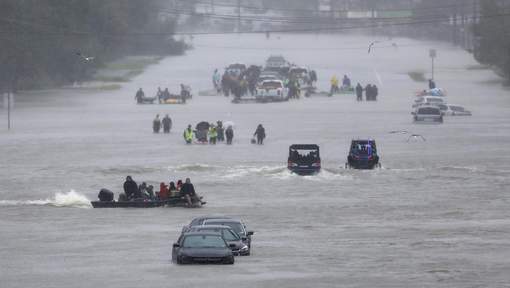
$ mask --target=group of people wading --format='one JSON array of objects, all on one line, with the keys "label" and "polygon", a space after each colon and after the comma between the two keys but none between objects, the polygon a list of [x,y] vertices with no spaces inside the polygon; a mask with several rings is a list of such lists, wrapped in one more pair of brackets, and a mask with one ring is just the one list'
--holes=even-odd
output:
[{"label": "group of people wading", "polygon": [[166,201],[172,199],[180,199],[184,201],[188,207],[192,207],[198,204],[202,205],[207,202],[202,201],[203,198],[196,194],[194,186],[191,182],[190,178],[186,178],[185,182],[178,180],[175,184],[172,180],[167,186],[165,182],[161,182],[159,192],[154,192],[154,188],[153,185],[148,185],[144,182],[138,186],[131,176],[127,176],[123,185],[124,193],[119,194],[118,202],[131,201]]},{"label": "group of people wading", "polygon": [[154,120],[152,125],[154,134],[155,133],[159,133],[162,127],[163,129],[163,133],[170,133],[170,131],[172,127],[172,121],[168,114],[162,119],[160,119],[159,114],[157,114]]},{"label": "group of people wading", "polygon": [[363,101],[363,91],[365,91],[365,96],[366,101],[377,101],[378,91],[378,87],[374,84],[367,84],[365,88],[362,87],[360,83],[358,83],[355,89],[357,98],[357,101]]}]

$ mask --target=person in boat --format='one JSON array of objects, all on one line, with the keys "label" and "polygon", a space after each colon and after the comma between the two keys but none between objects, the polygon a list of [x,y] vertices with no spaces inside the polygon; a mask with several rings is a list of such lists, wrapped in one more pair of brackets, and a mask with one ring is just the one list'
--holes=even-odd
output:
[{"label": "person in boat", "polygon": [[330,89],[330,93],[331,95],[335,94],[339,92],[339,81],[335,74],[330,80],[331,87]]},{"label": "person in boat", "polygon": [[263,124],[259,124],[253,136],[256,136],[257,140],[257,144],[262,145],[264,140],[266,136],[265,129],[262,125]]},{"label": "person in boat", "polygon": [[143,103],[143,101],[145,97],[145,95],[142,89],[143,88],[139,88],[139,89],[136,93],[135,98],[138,104],[139,103]]},{"label": "person in boat", "polygon": [[183,183],[181,179],[180,178],[177,182],[176,188],[177,188],[180,193]]},{"label": "person in boat", "polygon": [[162,120],[163,128],[163,132],[166,133],[170,133],[170,130],[172,126],[172,121],[168,114],[166,114],[164,118]]},{"label": "person in boat", "polygon": [[193,139],[193,131],[191,125],[187,125],[189,126],[184,130],[183,136],[186,143],[187,144],[191,144]]},{"label": "person in boat", "polygon": [[378,91],[378,87],[374,84],[372,87],[372,92],[373,96],[372,94],[373,99],[371,100],[376,101],[377,101]]},{"label": "person in boat", "polygon": [[151,200],[151,201],[155,199],[154,190],[154,186],[152,185],[148,185],[145,191],[146,192],[142,195],[142,199],[143,198],[147,200]]},{"label": "person in boat", "polygon": [[155,133],[159,133],[161,126],[161,121],[159,117],[159,115],[158,113],[153,121],[153,132]]},{"label": "person in boat", "polygon": [[126,197],[129,200],[136,198],[136,197],[139,193],[139,191],[137,183],[133,180],[131,176],[127,176],[123,186]]},{"label": "person in boat", "polygon": [[104,189],[101,189],[98,195],[99,200],[102,202],[113,202],[114,200],[114,193],[111,191],[107,189],[103,188]]},{"label": "person in boat", "polygon": [[435,89],[436,87],[436,83],[431,79],[429,79],[429,89]]},{"label": "person in boat", "polygon": [[141,185],[139,185],[138,190],[138,194],[139,195],[135,196],[135,199],[139,198],[143,198],[143,196],[146,192],[147,186],[148,185],[144,182],[143,181]]},{"label": "person in boat", "polygon": [[344,75],[342,83],[342,86],[347,87],[345,88],[351,87],[351,81],[347,75]]},{"label": "person in boat", "polygon": [[217,134],[218,136],[217,129],[211,122],[211,124],[208,132],[209,136],[209,143],[215,145],[217,140]]},{"label": "person in boat", "polygon": [[191,183],[190,178],[186,178],[186,180],[181,189],[180,192],[187,202],[188,206],[191,207],[194,203],[201,202],[199,203],[204,204],[206,203],[201,200],[202,198],[203,197],[199,197],[196,193],[194,187],[195,186]]},{"label": "person in boat", "polygon": [[158,196],[159,200],[163,201],[167,199],[169,195],[169,187],[163,182],[161,182],[160,185],[160,190]]},{"label": "person in boat", "polygon": [[222,142],[225,141],[225,129],[224,129],[222,121],[217,121],[217,128],[216,126],[217,134],[217,140],[218,142]]},{"label": "person in boat", "polygon": [[231,125],[229,125],[225,132],[226,135],[227,145],[231,145],[232,144],[233,136],[234,138],[234,133],[233,129]]},{"label": "person in boat", "polygon": [[157,94],[156,95],[159,103],[162,103],[163,97],[163,92],[159,86],[157,92]]},{"label": "person in boat", "polygon": [[186,99],[190,97],[191,96],[190,89],[189,87],[183,84],[180,84],[181,90],[180,94],[182,102],[182,103],[186,103]]},{"label": "person in boat", "polygon": [[179,195],[179,191],[176,186],[174,182],[170,182],[169,184],[168,193],[169,191],[169,195],[167,196],[172,197],[177,197]]},{"label": "person in boat", "polygon": [[171,98],[171,95],[168,89],[169,88],[165,88],[164,93],[163,91],[163,95],[162,97],[163,101],[165,101]]},{"label": "person in boat", "polygon": [[363,88],[360,83],[357,83],[355,90],[356,90],[357,101],[362,101],[363,99]]}]

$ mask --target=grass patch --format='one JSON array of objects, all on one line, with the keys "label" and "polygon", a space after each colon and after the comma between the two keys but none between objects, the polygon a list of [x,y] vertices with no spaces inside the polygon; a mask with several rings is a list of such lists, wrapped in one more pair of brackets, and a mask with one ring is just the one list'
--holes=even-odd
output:
[{"label": "grass patch", "polygon": [[469,65],[465,68],[468,70],[486,70],[490,69],[490,67],[486,65],[478,64],[474,65]]},{"label": "grass patch", "polygon": [[107,91],[117,90],[121,89],[121,85],[117,84],[108,84],[104,85],[100,85],[102,86],[98,87],[98,90]]},{"label": "grass patch", "polygon": [[408,75],[413,81],[418,82],[426,82],[427,80],[425,76],[425,73],[420,71],[412,71],[407,73]]},{"label": "grass patch", "polygon": [[150,65],[159,63],[163,58],[162,56],[139,56],[135,57],[127,57],[115,62],[107,63],[104,67],[104,69],[109,70],[142,70]]}]

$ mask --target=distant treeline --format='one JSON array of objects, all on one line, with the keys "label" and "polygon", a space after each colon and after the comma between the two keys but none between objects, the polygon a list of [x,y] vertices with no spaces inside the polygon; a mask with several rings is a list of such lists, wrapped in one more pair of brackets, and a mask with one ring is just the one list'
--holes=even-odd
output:
[{"label": "distant treeline", "polygon": [[[164,0],[0,0],[0,91],[38,88],[65,84],[86,80],[95,69],[104,63],[126,55],[145,54],[155,54],[162,55],[183,53],[186,45],[173,39],[172,34],[175,28],[175,20],[160,12],[170,1]],[[87,57],[94,57],[94,61],[88,61],[77,55],[77,51]]]},{"label": "distant treeline", "polygon": [[477,37],[477,44],[474,51],[475,58],[481,63],[490,65],[494,67],[505,77],[510,81],[510,5],[509,1],[485,0],[480,2],[481,15],[480,20],[474,27],[474,32]]}]

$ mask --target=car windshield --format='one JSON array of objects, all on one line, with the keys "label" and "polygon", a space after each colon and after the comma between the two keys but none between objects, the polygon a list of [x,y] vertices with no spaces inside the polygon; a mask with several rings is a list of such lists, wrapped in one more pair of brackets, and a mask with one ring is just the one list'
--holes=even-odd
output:
[{"label": "car windshield", "polygon": [[460,112],[464,111],[464,108],[459,106],[450,106],[451,110],[454,111]]},{"label": "car windshield", "polygon": [[427,115],[441,115],[441,113],[439,109],[430,107],[424,107],[426,108],[421,108],[418,110],[418,114]]},{"label": "car windshield", "polygon": [[363,155],[370,155],[372,154],[374,149],[373,149],[372,145],[368,144],[356,144],[351,147],[351,148],[356,154]]},{"label": "car windshield", "polygon": [[442,103],[443,101],[442,99],[438,98],[428,98],[427,101],[429,103]]},{"label": "car windshield", "polygon": [[268,89],[275,89],[282,88],[282,86],[281,82],[275,81],[266,81],[262,83],[263,88]]},{"label": "car windshield", "polygon": [[185,237],[182,246],[185,248],[222,248],[226,247],[226,245],[223,239],[218,235],[191,235]]},{"label": "car windshield", "polygon": [[213,223],[209,223],[205,222],[204,225],[223,225],[231,227],[233,231],[234,231],[241,236],[245,234],[244,232],[244,228],[240,223],[236,222],[229,222]]},{"label": "car windshield", "polygon": [[318,160],[318,150],[316,149],[291,149],[290,152],[289,156],[290,160],[298,162],[312,162]]},{"label": "car windshield", "polygon": [[223,237],[226,241],[233,241],[240,240],[240,238],[238,234],[233,231],[229,229],[222,229],[222,233]]}]

